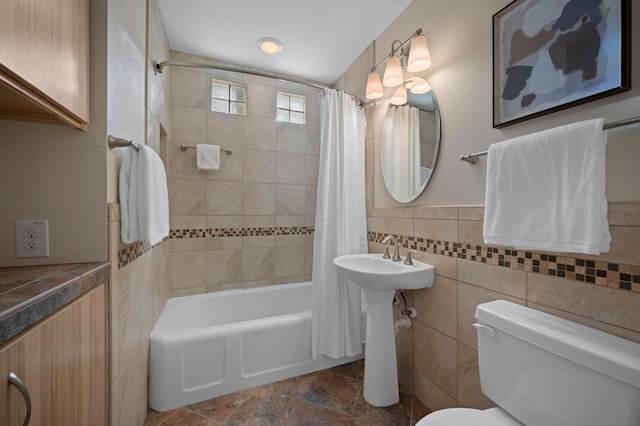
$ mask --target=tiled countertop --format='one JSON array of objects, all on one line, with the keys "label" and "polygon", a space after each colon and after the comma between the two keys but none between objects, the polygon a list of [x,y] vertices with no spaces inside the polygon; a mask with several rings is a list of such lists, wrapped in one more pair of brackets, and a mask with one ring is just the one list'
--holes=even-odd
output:
[{"label": "tiled countertop", "polygon": [[0,268],[0,345],[45,317],[106,281],[110,273],[109,262],[99,262],[97,263],[67,264]]}]

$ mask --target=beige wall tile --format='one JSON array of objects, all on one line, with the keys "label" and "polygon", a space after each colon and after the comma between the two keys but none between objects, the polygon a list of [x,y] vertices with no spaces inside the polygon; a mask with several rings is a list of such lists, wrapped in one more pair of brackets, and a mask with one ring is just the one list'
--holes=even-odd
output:
[{"label": "beige wall tile", "polygon": [[271,280],[275,278],[275,259],[276,257],[275,248],[254,248],[250,249],[244,249],[243,252],[242,282],[247,283],[252,281],[265,280]]},{"label": "beige wall tile", "polygon": [[416,319],[413,323],[415,328],[414,333],[414,365],[417,370],[444,391],[451,396],[457,395],[457,342],[449,337],[426,325]]},{"label": "beige wall tile", "polygon": [[321,128],[319,123],[307,123],[305,127],[306,127],[305,137],[306,141],[306,153],[310,155],[320,155],[321,145]]},{"label": "beige wall tile", "polygon": [[248,93],[247,97],[249,101],[247,107],[247,112],[249,116],[252,116],[268,118],[272,120],[276,115],[276,88],[271,84],[262,84],[250,83],[248,89]]},{"label": "beige wall tile", "polygon": [[305,250],[304,246],[296,246],[292,247],[276,247],[276,254],[275,277],[278,278],[301,276],[305,274]]},{"label": "beige wall tile", "polygon": [[276,200],[275,196],[276,186],[275,184],[260,183],[255,183],[250,185],[244,185],[243,190],[243,215],[276,215]]},{"label": "beige wall tile", "polygon": [[484,221],[484,206],[459,206],[459,220]]},{"label": "beige wall tile", "polygon": [[314,185],[314,186],[318,185],[319,167],[319,156],[313,155],[306,155],[306,179],[305,183],[308,185]]},{"label": "beige wall tile", "polygon": [[279,152],[290,152],[303,153],[307,152],[306,143],[306,132],[305,128],[306,126],[288,123],[278,122],[276,125],[276,150]]},{"label": "beige wall tile", "polygon": [[449,408],[453,408],[458,406],[458,404],[454,398],[449,395],[425,376],[418,371],[414,369],[414,394],[423,404],[433,411]]},{"label": "beige wall tile", "polygon": [[317,186],[306,185],[306,193],[305,210],[306,216],[314,219],[315,217],[317,206],[317,192],[318,190]]},{"label": "beige wall tile", "polygon": [[276,227],[304,227],[306,223],[306,216],[276,216]]},{"label": "beige wall tile", "polygon": [[271,235],[269,236],[248,236],[242,237],[242,248],[264,248],[275,247],[276,243],[276,236]]},{"label": "beige wall tile", "polygon": [[478,287],[459,282],[458,287],[458,341],[463,344],[477,351],[477,336],[476,331],[472,324],[476,322],[475,315],[475,311],[478,304],[484,303],[500,299],[506,300],[524,305],[525,300],[513,298],[502,294]]},{"label": "beige wall tile", "polygon": [[245,185],[241,182],[210,181],[206,183],[206,196],[207,206],[206,213],[211,216],[216,215],[228,216],[239,215],[243,214],[243,200],[242,195]]},{"label": "beige wall tile", "polygon": [[430,219],[453,220],[457,220],[459,213],[459,207],[415,207],[415,219]]},{"label": "beige wall tile", "polygon": [[199,286],[180,288],[170,288],[169,293],[170,298],[180,297],[199,294],[203,294],[207,291],[204,285]]},{"label": "beige wall tile", "polygon": [[298,153],[281,152],[276,154],[277,170],[277,183],[284,184],[306,184],[306,175],[307,171],[306,169],[307,155]]},{"label": "beige wall tile", "polygon": [[458,390],[457,401],[465,407],[479,409],[485,409],[497,405],[482,393],[478,365],[478,356],[477,352],[461,344],[458,344]]},{"label": "beige wall tile", "polygon": [[629,226],[640,227],[640,202],[621,202],[609,203],[608,208],[608,221],[611,226]]},{"label": "beige wall tile", "polygon": [[[397,357],[402,358],[409,364],[413,365],[414,343],[414,328],[413,326],[409,328],[400,328],[397,335],[395,336],[396,352]],[[395,308],[394,311],[394,319],[400,318],[401,313],[399,309]],[[408,306],[412,306],[412,304],[408,302]]]},{"label": "beige wall tile", "polygon": [[217,250],[207,252],[206,265],[206,284],[208,289],[215,287],[221,284],[242,282],[242,271],[243,259],[242,250],[238,249],[236,250]]},{"label": "beige wall tile", "polygon": [[464,221],[460,220],[459,223],[459,242],[465,244],[480,245],[484,245],[483,232],[483,221]]},{"label": "beige wall tile", "polygon": [[184,238],[180,239],[172,239],[168,241],[170,245],[170,252],[181,252],[202,251],[206,250],[207,246],[207,242],[206,238]]},{"label": "beige wall tile", "polygon": [[388,218],[414,218],[414,207],[397,207],[395,208],[389,208],[383,209],[383,217]]},{"label": "beige wall tile", "polygon": [[612,239],[610,251],[597,256],[589,255],[578,255],[583,258],[616,263],[636,265],[640,265],[640,250],[638,250],[638,241],[640,241],[640,227],[616,226],[610,226],[610,231]]},{"label": "beige wall tile", "polygon": [[267,228],[276,226],[276,216],[272,215],[258,216],[260,215],[246,215],[242,217],[242,227],[247,228]]},{"label": "beige wall tile", "polygon": [[458,241],[458,224],[457,220],[426,219],[415,219],[415,236],[429,239],[449,241]]},{"label": "beige wall tile", "polygon": [[218,237],[206,236],[206,250],[218,250],[239,249],[243,247],[243,237]]},{"label": "beige wall tile", "polygon": [[171,139],[176,143],[204,143],[206,136],[207,122],[206,118],[207,114],[206,110],[194,108],[183,107],[175,105],[171,109]]},{"label": "beige wall tile", "polygon": [[169,257],[170,275],[171,288],[200,287],[204,287],[206,280],[206,252],[170,253]]},{"label": "beige wall tile", "polygon": [[454,339],[457,337],[457,311],[458,307],[457,300],[457,296],[458,290],[456,281],[452,279],[436,276],[433,283],[432,287],[414,291],[414,306],[417,312],[417,319],[440,332]]},{"label": "beige wall tile", "polygon": [[397,362],[398,376],[399,388],[400,392],[404,392],[413,393],[414,388],[413,383],[413,365],[403,358],[398,357]]},{"label": "beige wall tile", "polygon": [[[234,148],[231,155],[221,152],[220,163],[219,169],[214,171],[204,171],[207,180],[224,181],[242,181],[243,177],[244,163],[244,151],[239,148]],[[191,167],[196,167],[195,159]],[[191,152],[195,150],[187,150]]]},{"label": "beige wall tile", "polygon": [[555,277],[544,276],[540,274],[528,274],[528,301],[541,305],[546,306],[619,327],[625,328],[640,333],[640,315],[638,315],[638,306],[640,306],[640,294],[624,290],[611,289],[590,284],[569,281]]},{"label": "beige wall tile", "polygon": [[[201,139],[199,143],[203,143],[203,140],[210,144],[218,145],[224,148],[238,149],[243,147],[244,135],[244,117],[208,111],[206,113],[206,139]],[[172,140],[178,140],[173,135]]]},{"label": "beige wall tile", "polygon": [[195,71],[181,68],[171,68],[171,85],[170,100],[172,105],[205,109],[209,107],[210,103],[210,99],[208,95],[211,92],[207,90],[208,84],[206,74],[199,71]]},{"label": "beige wall tile", "polygon": [[278,184],[276,192],[276,215],[305,215],[306,193],[306,185],[282,185]]},{"label": "beige wall tile", "polygon": [[594,320],[570,313],[545,306],[530,302],[526,305],[533,309],[534,309],[584,325],[628,340],[638,343],[640,343],[640,333],[626,329],[610,325],[606,323]]},{"label": "beige wall tile", "polygon": [[457,279],[457,259],[452,257],[438,255],[419,251],[414,255],[416,259],[423,262],[434,266],[435,270],[435,275],[453,279]]},{"label": "beige wall tile", "polygon": [[174,216],[179,215],[186,215],[190,216],[199,215],[204,215],[206,210],[206,182],[197,180],[176,179],[170,178],[168,181],[168,190],[170,202],[170,215]]},{"label": "beige wall tile", "polygon": [[527,280],[525,271],[518,271],[504,267],[489,265],[477,262],[462,260],[458,260],[458,280],[467,283],[471,284],[521,299],[526,299],[526,292]]},{"label": "beige wall tile", "polygon": [[244,147],[246,148],[273,151],[276,149],[276,123],[273,117],[263,118],[265,117],[251,116],[246,116],[244,124]]},{"label": "beige wall tile", "polygon": [[245,149],[244,152],[243,181],[245,182],[276,183],[276,156],[275,152],[259,150],[253,150]]},{"label": "beige wall tile", "polygon": [[126,368],[136,351],[139,339],[140,317],[140,297],[139,286],[135,285],[119,300],[117,307],[117,322],[118,353],[113,355],[118,357],[117,365],[119,366],[120,377],[116,378],[120,381]]},{"label": "beige wall tile", "polygon": [[202,215],[203,216],[170,216],[170,229],[204,229],[207,227],[206,216]]},{"label": "beige wall tile", "polygon": [[414,235],[414,220],[409,218],[388,218],[384,217],[383,220],[383,232],[387,233],[391,235],[397,235],[410,236]]},{"label": "beige wall tile", "polygon": [[383,218],[373,217],[368,217],[367,220],[367,228],[369,232],[384,232],[384,228],[383,223],[384,219]]}]

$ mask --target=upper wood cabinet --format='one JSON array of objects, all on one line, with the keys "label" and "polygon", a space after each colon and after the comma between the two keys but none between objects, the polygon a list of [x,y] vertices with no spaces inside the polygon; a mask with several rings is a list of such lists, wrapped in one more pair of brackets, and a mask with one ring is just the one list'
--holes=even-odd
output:
[{"label": "upper wood cabinet", "polygon": [[0,118],[56,123],[63,123],[83,130],[89,121],[89,0],[0,0]]}]

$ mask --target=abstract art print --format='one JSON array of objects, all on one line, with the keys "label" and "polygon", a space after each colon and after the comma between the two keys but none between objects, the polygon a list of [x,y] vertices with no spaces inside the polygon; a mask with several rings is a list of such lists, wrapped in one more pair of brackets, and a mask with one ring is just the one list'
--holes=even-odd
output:
[{"label": "abstract art print", "polygon": [[515,0],[493,16],[493,127],[499,128],[630,89],[630,0]]}]

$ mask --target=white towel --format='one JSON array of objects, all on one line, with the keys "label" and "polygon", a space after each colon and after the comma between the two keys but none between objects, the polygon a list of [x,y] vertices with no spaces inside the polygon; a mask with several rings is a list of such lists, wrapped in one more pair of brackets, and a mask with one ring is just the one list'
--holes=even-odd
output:
[{"label": "white towel", "polygon": [[159,156],[151,148],[141,144],[139,152],[129,147],[125,149],[123,161],[121,166],[119,188],[121,216],[121,238],[124,243],[128,244],[138,241],[144,241],[151,245],[157,244],[165,237],[169,235],[169,215],[167,182],[165,168]]},{"label": "white towel", "polygon": [[609,251],[611,238],[607,218],[607,202],[605,194],[605,164],[606,134],[603,130],[603,119],[595,119],[552,129],[491,145],[488,153],[485,212],[483,232],[485,243],[524,249],[595,254]]},{"label": "white towel", "polygon": [[197,167],[198,170],[218,170],[220,165],[220,147],[216,145],[198,144],[196,145]]}]

